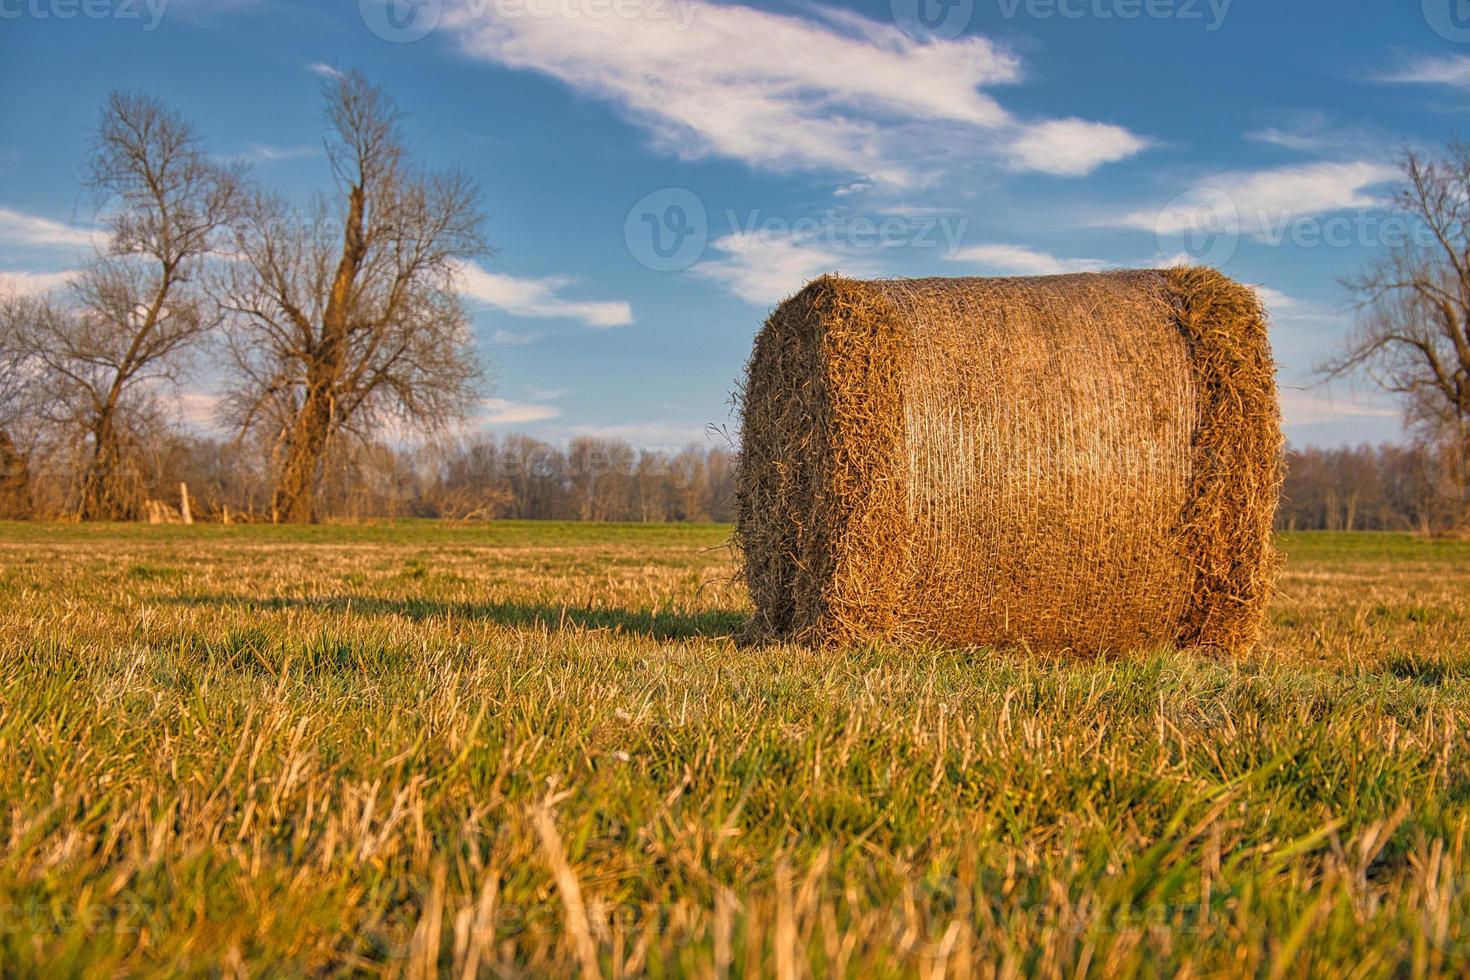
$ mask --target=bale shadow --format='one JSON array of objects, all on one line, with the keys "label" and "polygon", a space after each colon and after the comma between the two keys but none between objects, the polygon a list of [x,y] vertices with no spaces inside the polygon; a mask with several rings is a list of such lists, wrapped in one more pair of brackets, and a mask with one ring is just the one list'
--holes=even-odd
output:
[{"label": "bale shadow", "polygon": [[477,603],[339,595],[316,597],[255,597],[221,594],[180,596],[170,601],[187,606],[230,606],[266,611],[299,609],[322,612],[353,613],[369,616],[397,616],[417,622],[433,619],[463,619],[492,622],[505,627],[584,632],[606,631],[616,634],[640,636],[659,641],[703,639],[734,639],[745,625],[745,615],[727,611],[690,612],[612,608],[513,601]]}]

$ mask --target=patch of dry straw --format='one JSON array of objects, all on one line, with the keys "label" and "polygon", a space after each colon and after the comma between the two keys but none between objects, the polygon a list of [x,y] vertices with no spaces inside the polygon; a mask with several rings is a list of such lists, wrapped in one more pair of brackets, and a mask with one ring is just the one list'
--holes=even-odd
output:
[{"label": "patch of dry straw", "polygon": [[1269,540],[1280,480],[1281,432],[1265,315],[1254,293],[1211,269],[1194,268],[1032,278],[860,281],[824,276],[776,308],[757,338],[743,390],[737,536],[756,609],[751,636],[826,645],[876,640],[1094,651],[1169,644],[1243,650],[1258,640],[1277,562]]}]

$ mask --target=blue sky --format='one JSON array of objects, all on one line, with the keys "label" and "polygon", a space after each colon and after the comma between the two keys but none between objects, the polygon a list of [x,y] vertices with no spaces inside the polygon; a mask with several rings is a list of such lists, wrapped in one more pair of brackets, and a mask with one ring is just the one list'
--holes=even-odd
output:
[{"label": "blue sky", "polygon": [[[729,400],[758,326],[773,303],[827,270],[862,276],[1049,273],[1203,259],[1260,288],[1272,312],[1289,438],[1302,445],[1396,438],[1395,408],[1365,385],[1309,388],[1312,367],[1352,325],[1339,282],[1406,229],[1385,206],[1402,146],[1436,147],[1463,130],[1470,92],[1470,4],[1462,0],[1298,2],[1259,0],[871,0],[847,4],[625,0],[0,0],[0,278],[24,290],[55,284],[91,246],[92,201],[77,188],[89,132],[106,91],[119,86],[151,92],[193,117],[217,154],[249,160],[257,178],[300,198],[330,185],[321,148],[320,82],[334,69],[357,68],[392,92],[406,113],[405,132],[425,163],[463,168],[483,185],[495,255],[463,277],[496,389],[481,423],[559,441],[586,432],[660,448],[706,439],[705,426],[731,424]],[[183,414],[205,417],[210,383],[178,393]]]}]

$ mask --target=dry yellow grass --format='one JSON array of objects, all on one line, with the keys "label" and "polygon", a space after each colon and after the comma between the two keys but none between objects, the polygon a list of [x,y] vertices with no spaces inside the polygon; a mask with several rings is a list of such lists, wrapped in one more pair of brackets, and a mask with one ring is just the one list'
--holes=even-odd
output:
[{"label": "dry yellow grass", "polygon": [[826,655],[791,647],[739,648],[730,638],[748,613],[720,528],[473,527],[165,528],[0,526],[0,973],[516,975],[595,971],[613,975],[1295,975],[1434,976],[1470,969],[1470,751],[1470,545],[1387,536],[1294,536],[1284,542],[1290,560],[1263,649],[1240,662],[1149,652],[1083,662],[1009,653],[871,648]]}]

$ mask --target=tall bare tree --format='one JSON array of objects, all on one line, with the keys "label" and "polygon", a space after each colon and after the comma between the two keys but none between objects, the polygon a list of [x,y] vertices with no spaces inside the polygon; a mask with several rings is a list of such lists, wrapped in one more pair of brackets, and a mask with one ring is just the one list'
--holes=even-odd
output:
[{"label": "tall bare tree", "polygon": [[184,356],[217,322],[214,308],[199,284],[199,273],[237,202],[238,174],[212,161],[190,122],[148,96],[115,91],[106,101],[90,154],[88,180],[102,203],[110,239],[105,251],[91,260],[66,289],[48,296],[13,300],[4,307],[13,355],[20,360],[27,410],[47,425],[58,440],[69,441],[80,457],[77,511],[83,519],[124,519],[136,516],[141,484],[138,461],[141,432],[157,419],[158,382],[172,379]]},{"label": "tall bare tree", "polygon": [[1403,397],[1409,425],[1419,433],[1429,451],[1440,454],[1448,474],[1465,474],[1470,454],[1470,144],[1454,142],[1436,159],[1408,150],[1400,161],[1404,182],[1394,198],[1396,208],[1411,218],[1415,228],[1364,273],[1346,281],[1359,302],[1359,326],[1338,355],[1322,366],[1329,378],[1362,371],[1383,390]]},{"label": "tall bare tree", "polygon": [[326,83],[329,156],[337,194],[301,210],[268,193],[256,193],[235,237],[236,258],[221,289],[223,305],[234,315],[229,347],[239,378],[226,403],[227,419],[242,430],[267,433],[274,446],[272,516],[280,522],[308,522],[318,518],[317,494],[327,456],[344,437],[373,438],[388,426],[432,433],[466,414],[479,394],[481,374],[473,354],[468,318],[454,286],[457,263],[485,252],[476,187],[459,172],[431,173],[413,166],[401,135],[398,110],[386,95],[354,71]]}]

